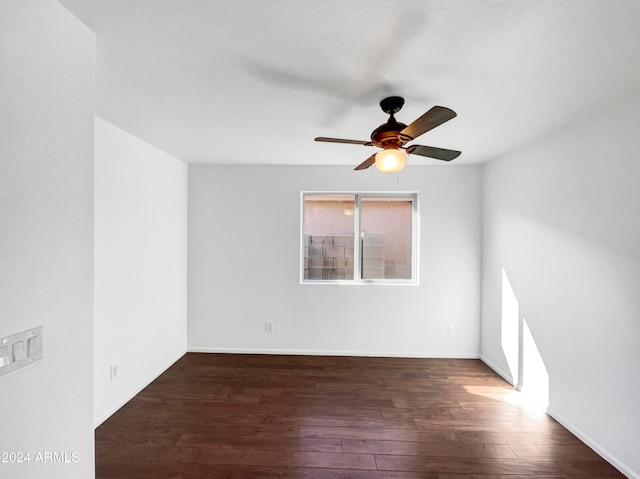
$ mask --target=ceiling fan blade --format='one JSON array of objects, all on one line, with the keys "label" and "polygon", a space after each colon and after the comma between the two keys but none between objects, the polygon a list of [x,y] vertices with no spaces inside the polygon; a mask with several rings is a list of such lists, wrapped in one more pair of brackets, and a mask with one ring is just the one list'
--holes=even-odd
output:
[{"label": "ceiling fan blade", "polygon": [[458,157],[461,153],[461,151],[418,145],[413,145],[406,149],[407,153],[411,154],[415,154],[440,160],[446,161],[450,161]]},{"label": "ceiling fan blade", "polygon": [[399,133],[400,139],[405,143],[414,139],[428,131],[436,127],[457,116],[457,114],[452,110],[448,108],[439,106],[434,106],[434,107],[410,124]]},{"label": "ceiling fan blade", "polygon": [[371,146],[374,144],[370,141],[358,140],[343,139],[335,138],[320,137],[316,137],[314,141],[323,142],[339,143],[348,144],[355,144],[367,146]]},{"label": "ceiling fan blade", "polygon": [[354,170],[361,170],[366,169],[373,165],[375,162],[375,158],[376,154],[373,154],[363,162],[354,168]]}]

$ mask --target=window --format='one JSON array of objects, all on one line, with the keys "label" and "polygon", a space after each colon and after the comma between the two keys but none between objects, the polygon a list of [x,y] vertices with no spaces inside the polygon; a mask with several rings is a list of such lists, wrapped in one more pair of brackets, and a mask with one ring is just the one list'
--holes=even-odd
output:
[{"label": "window", "polygon": [[417,193],[303,193],[302,246],[302,282],[408,283],[417,284]]}]

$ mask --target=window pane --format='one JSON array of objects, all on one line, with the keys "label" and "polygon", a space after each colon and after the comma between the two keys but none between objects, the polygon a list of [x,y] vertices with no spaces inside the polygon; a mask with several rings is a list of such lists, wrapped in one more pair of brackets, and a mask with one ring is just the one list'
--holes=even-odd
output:
[{"label": "window pane", "polygon": [[323,280],[354,279],[354,225],[355,195],[305,195],[304,200],[304,279],[315,280]]},{"label": "window pane", "polygon": [[362,279],[412,279],[412,229],[413,203],[410,198],[363,198],[361,204],[361,227],[362,235],[361,257]]}]

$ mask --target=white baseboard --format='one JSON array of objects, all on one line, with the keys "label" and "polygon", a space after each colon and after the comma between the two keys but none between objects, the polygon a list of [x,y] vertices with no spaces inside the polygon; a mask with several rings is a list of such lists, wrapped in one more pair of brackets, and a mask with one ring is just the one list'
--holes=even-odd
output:
[{"label": "white baseboard", "polygon": [[94,429],[99,426],[121,408],[128,402],[170,367],[182,357],[187,352],[185,351],[180,353],[163,366],[159,368],[141,382],[138,387],[136,387],[123,399],[117,403],[109,410],[96,419],[94,417]]},{"label": "white baseboard", "polygon": [[636,472],[632,470],[615,456],[587,435],[575,425],[553,410],[547,407],[547,414],[550,416],[578,438],[614,467],[629,478],[636,479],[640,479],[640,473]]},{"label": "white baseboard", "polygon": [[501,377],[512,386],[516,389],[516,386],[513,381],[511,377],[504,371],[483,355],[479,355],[482,362],[483,362],[497,374]]},{"label": "white baseboard", "polygon": [[[604,459],[623,474],[631,479],[640,479],[640,474],[632,470],[615,456],[586,434],[574,424],[567,420],[560,414],[548,407],[544,411],[555,420],[593,450]],[[515,388],[515,386],[509,376],[483,355],[480,355],[480,359],[495,372]]]},{"label": "white baseboard", "polygon": [[379,351],[321,350],[272,349],[232,348],[202,347],[189,347],[186,351],[197,353],[214,353],[237,354],[255,354],[278,355],[300,355],[323,356],[345,356],[368,357],[387,357],[436,359],[434,358],[449,359],[480,359],[479,354],[458,354],[418,353]]}]

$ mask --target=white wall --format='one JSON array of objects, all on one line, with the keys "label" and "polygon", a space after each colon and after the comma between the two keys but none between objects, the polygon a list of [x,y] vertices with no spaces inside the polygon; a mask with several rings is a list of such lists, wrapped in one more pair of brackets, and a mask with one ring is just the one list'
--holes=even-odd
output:
[{"label": "white wall", "polygon": [[[95,170],[95,248],[94,421],[99,424],[186,352],[187,168],[185,164],[101,119],[96,119]],[[118,365],[118,377],[111,381],[110,367]]]},{"label": "white wall", "polygon": [[[637,128],[640,123],[640,96],[635,96],[594,114],[548,138],[544,138],[503,160],[491,163],[486,167],[485,202],[482,337],[482,354],[501,374],[524,386],[537,380],[526,359],[518,358],[518,328],[527,324],[534,343],[549,378],[549,412],[631,477],[640,477],[640,415],[637,408],[640,395],[640,192],[640,138]],[[514,338],[502,340],[503,331],[514,330]],[[515,313],[509,313],[509,297],[515,306]],[[503,270],[510,285],[503,289]],[[525,370],[518,381],[518,368]],[[514,356],[511,368],[508,357]]]},{"label": "white wall", "polygon": [[[92,398],[93,190],[94,35],[58,4],[52,0],[1,1],[0,6],[0,277],[0,337],[43,325],[43,359],[0,378],[0,451],[31,453],[31,463],[0,463],[0,476],[13,479],[55,477],[85,479],[94,477]],[[65,453],[70,461],[76,452],[79,462],[59,463],[36,462],[37,453]]]},{"label": "white wall", "polygon": [[[401,174],[399,186],[396,175],[354,171],[347,167],[248,166],[189,166],[189,305],[188,344],[191,351],[220,351],[313,353],[456,357],[479,357],[480,264],[481,254],[481,168],[448,165],[433,167],[409,167]],[[300,284],[300,191],[420,191],[421,230],[419,286]],[[264,333],[264,321],[274,322],[274,333]],[[447,337],[447,325],[455,325],[456,335]]]}]

